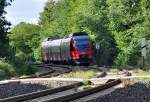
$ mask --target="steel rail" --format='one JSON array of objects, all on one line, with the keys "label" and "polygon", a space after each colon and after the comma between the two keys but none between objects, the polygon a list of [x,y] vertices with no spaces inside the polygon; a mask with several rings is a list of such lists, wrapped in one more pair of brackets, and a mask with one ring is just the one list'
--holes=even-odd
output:
[{"label": "steel rail", "polygon": [[60,97],[56,98],[43,101],[41,102],[66,102],[81,98],[88,95],[98,92],[102,91],[109,88],[119,84],[121,83],[121,80],[119,79],[115,80],[109,82],[105,84],[94,88],[88,89],[84,91],[79,92],[65,96]]},{"label": "steel rail", "polygon": [[34,78],[43,77],[50,74],[54,72],[54,70],[53,70],[43,73],[39,73],[30,75],[28,76],[18,78],[21,79]]},{"label": "steel rail", "polygon": [[46,77],[48,77],[46,76],[55,72],[56,72],[58,71],[53,68],[50,67],[52,66],[53,67],[57,67],[64,68],[68,69],[68,70],[61,73],[58,73],[52,76],[57,76],[61,74],[68,73],[72,71],[71,68],[70,68],[66,66],[59,65],[55,65],[51,64],[53,65],[49,64],[37,64],[34,66],[40,67],[44,67],[45,68],[52,69],[50,71],[43,73],[32,74],[32,75],[23,77],[18,79],[22,79],[33,78]]},{"label": "steel rail", "polygon": [[17,96],[1,99],[0,98],[0,102],[20,102],[28,100],[33,99],[44,96],[52,94],[63,91],[68,90],[73,88],[78,87],[84,84],[80,82],[77,83],[65,86],[59,87],[57,88],[44,90],[39,92],[35,92],[27,94]]}]

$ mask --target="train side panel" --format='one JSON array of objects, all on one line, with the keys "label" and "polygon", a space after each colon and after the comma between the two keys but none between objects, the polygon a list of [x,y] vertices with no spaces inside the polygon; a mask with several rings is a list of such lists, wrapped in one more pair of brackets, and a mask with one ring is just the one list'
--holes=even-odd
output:
[{"label": "train side panel", "polygon": [[49,44],[50,54],[51,52],[50,57],[50,61],[61,61],[60,49],[61,39],[57,39],[59,40],[55,40],[51,41],[50,46]]},{"label": "train side panel", "polygon": [[68,39],[62,39],[60,47],[61,51],[61,60],[67,62],[69,62],[71,58],[70,57],[70,44],[71,38],[66,38]]},{"label": "train side panel", "polygon": [[48,42],[43,42],[42,44],[41,51],[42,61],[46,63],[48,63],[49,57],[48,59],[49,54],[48,49]]},{"label": "train side panel", "polygon": [[49,48],[48,46],[49,52],[49,61],[52,61],[53,60],[52,47],[51,40],[49,43]]}]

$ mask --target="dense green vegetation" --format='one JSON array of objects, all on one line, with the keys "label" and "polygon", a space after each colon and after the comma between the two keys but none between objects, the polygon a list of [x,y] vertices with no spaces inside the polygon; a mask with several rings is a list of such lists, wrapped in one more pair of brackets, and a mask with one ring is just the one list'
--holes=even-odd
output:
[{"label": "dense green vegetation", "polygon": [[13,66],[8,63],[3,59],[0,59],[0,80],[11,76],[14,76],[15,75],[14,71],[15,73]]},{"label": "dense green vegetation", "polygon": [[[37,71],[35,67],[31,66],[32,65],[25,64],[21,61],[18,60],[16,63],[11,63],[6,61],[6,59],[0,59],[0,80],[5,79],[7,79],[13,77],[18,77],[22,75],[29,75],[35,73]],[[22,62],[22,64],[20,63],[17,62]]]},{"label": "dense green vegetation", "polygon": [[145,37],[147,41],[147,56],[145,65],[145,69],[148,69],[150,65],[149,58],[150,60],[150,43],[149,45],[150,39],[150,0],[58,0],[57,2],[52,0],[48,0],[44,8],[44,11],[40,13],[40,17],[39,20],[38,25],[22,22],[11,29],[12,30],[8,33],[10,23],[5,20],[4,13],[5,13],[4,9],[8,4],[9,6],[11,1],[0,0],[0,57],[5,57],[7,61],[1,61],[0,68],[1,73],[5,72],[7,69],[12,68],[15,72],[25,74],[19,69],[15,70],[17,68],[21,66],[24,67],[29,67],[25,65],[30,61],[40,61],[40,44],[45,38],[49,37],[53,37],[62,38],[66,35],[72,32],[78,32],[82,31],[86,32],[90,35],[93,40],[95,46],[95,42],[100,42],[100,50],[97,52],[95,48],[95,53],[98,52],[95,59],[95,62],[101,65],[119,65],[124,66],[129,65],[139,67],[141,66],[141,38]]},{"label": "dense green vegetation", "polygon": [[9,28],[10,22],[8,22],[5,18],[4,14],[6,13],[4,9],[6,6],[10,5],[10,2],[13,0],[6,0],[8,1],[4,0],[0,0],[0,57],[4,57],[7,56],[8,58],[9,54],[9,45],[7,36],[7,32]]},{"label": "dense green vegetation", "polygon": [[22,56],[24,60],[24,62],[30,61],[34,61],[33,56],[34,58],[33,52],[35,52],[35,58],[39,59],[38,58],[39,54],[37,57],[36,53],[38,49],[37,49],[40,45],[40,28],[41,30],[40,26],[26,23],[22,22],[16,26],[12,29],[10,34],[9,35],[10,46],[14,48],[15,50],[16,56],[20,57]]},{"label": "dense green vegetation", "polygon": [[[8,38],[8,36],[10,33],[8,31],[10,28],[11,23],[7,21],[4,15],[7,12],[3,9],[6,7],[11,5],[11,2],[14,0],[0,0],[0,80],[16,76],[22,75],[35,73],[36,71],[37,70],[33,67],[25,63],[25,60],[30,58],[28,56],[30,55],[26,56],[27,52],[33,50],[31,49],[26,48],[26,45],[28,48],[29,42],[31,42],[31,41],[26,42],[25,44],[24,43],[20,38],[22,37],[23,38],[25,37],[25,35],[20,35],[19,37],[19,33],[16,33],[17,38],[16,39],[12,37],[12,36]],[[32,42],[32,44],[39,43],[36,41],[35,40],[39,38],[35,37],[37,33],[34,29],[35,25],[32,29],[32,26],[29,26],[29,30],[28,27],[24,26],[26,27],[25,29],[32,31],[34,34],[35,39],[34,39],[32,35],[31,34],[31,37],[29,32],[27,36],[29,38],[26,39],[30,40],[32,39]],[[15,39],[15,42],[11,41],[9,46],[9,38]],[[15,49],[20,50],[15,55]],[[22,47],[22,51],[21,53],[21,49]],[[37,45],[38,46],[40,44],[37,44]],[[23,47],[19,46],[22,45]],[[35,43],[33,43],[34,41],[35,41]],[[21,29],[23,28],[22,26]],[[24,39],[26,41],[28,40],[26,40]],[[31,47],[30,45],[29,47]],[[17,41],[19,42],[16,42]]]},{"label": "dense green vegetation", "polygon": [[[49,37],[59,37],[61,38],[70,33],[73,32],[85,31],[90,35],[94,42],[100,42],[100,50],[97,55],[96,62],[102,65],[124,65],[141,66],[141,61],[140,42],[142,37],[145,37],[148,42],[150,37],[150,12],[149,14],[150,6],[149,7],[150,1],[146,0],[58,0],[57,2],[52,0],[48,0],[44,8],[44,10],[40,15],[39,25],[28,24],[26,23],[21,23],[12,29],[10,36],[10,44],[17,49],[16,53],[23,53],[29,55],[35,55],[35,58],[39,60],[40,50],[40,43],[44,38]],[[150,54],[150,44],[147,44],[147,57],[146,66],[149,67],[148,59],[150,59],[149,52]]]}]

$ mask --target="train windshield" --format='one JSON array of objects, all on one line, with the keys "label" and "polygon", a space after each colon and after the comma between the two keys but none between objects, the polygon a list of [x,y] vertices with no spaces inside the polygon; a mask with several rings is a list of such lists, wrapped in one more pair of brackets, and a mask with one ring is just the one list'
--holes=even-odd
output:
[{"label": "train windshield", "polygon": [[77,50],[81,51],[85,51],[89,49],[90,45],[89,47],[90,43],[90,39],[89,36],[75,36],[74,39],[76,43],[76,46]]}]

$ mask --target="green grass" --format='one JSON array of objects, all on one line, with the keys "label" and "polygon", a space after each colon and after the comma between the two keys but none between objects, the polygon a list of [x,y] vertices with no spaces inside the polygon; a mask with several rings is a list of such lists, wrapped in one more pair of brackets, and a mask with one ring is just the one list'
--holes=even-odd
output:
[{"label": "green grass", "polygon": [[[135,74],[138,76],[143,76],[150,75],[150,71],[144,71],[140,69],[135,69],[134,73],[135,71],[136,73]],[[150,81],[150,78],[140,78],[137,80],[142,81]]]},{"label": "green grass", "polygon": [[17,76],[28,75],[35,74],[33,73],[37,72],[37,70],[34,66],[28,65],[18,65],[15,67],[15,71],[17,74]]},{"label": "green grass", "polygon": [[76,78],[89,79],[95,77],[97,75],[95,71],[91,70],[87,71],[77,70],[79,71],[74,71],[70,73],[66,74],[65,73],[65,77]]},{"label": "green grass", "polygon": [[138,80],[143,81],[150,81],[150,78],[141,78]]}]

